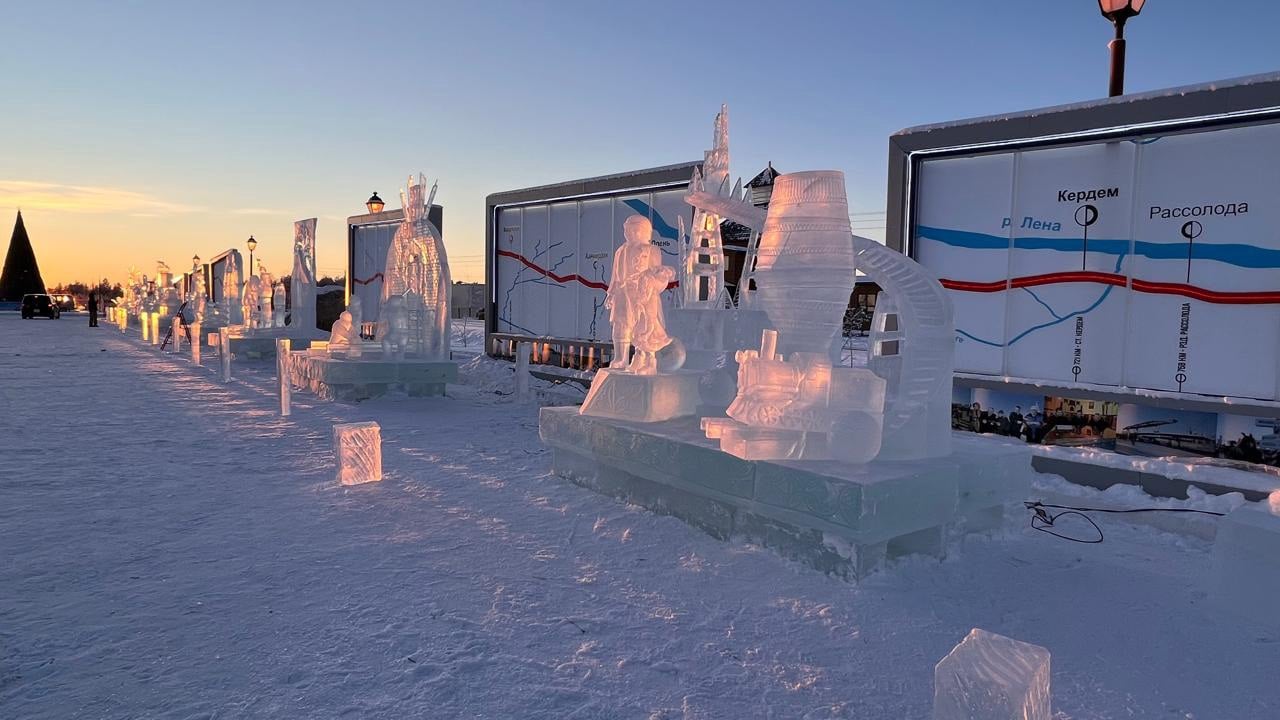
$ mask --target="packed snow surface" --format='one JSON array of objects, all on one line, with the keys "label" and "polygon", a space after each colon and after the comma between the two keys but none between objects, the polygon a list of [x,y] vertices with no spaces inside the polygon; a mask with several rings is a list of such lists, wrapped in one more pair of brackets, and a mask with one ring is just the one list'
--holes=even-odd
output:
[{"label": "packed snow surface", "polygon": [[[512,402],[510,365],[482,357],[466,362],[447,398],[389,398],[353,405],[325,403],[296,391],[290,418],[277,416],[273,362],[237,362],[232,384],[219,383],[212,351],[202,367],[158,352],[108,326],[90,330],[82,318],[24,321],[12,314],[0,320],[0,718],[888,718],[927,718],[931,712],[933,668],[974,626],[1044,647],[1052,653],[1052,694],[1056,718],[1195,718],[1201,720],[1280,717],[1280,643],[1275,630],[1225,617],[1208,601],[1209,543],[1104,516],[1105,543],[1076,545],[1031,530],[1018,514],[1001,531],[960,543],[946,561],[909,559],[857,585],[827,577],[740,542],[718,542],[677,520],[633,508],[548,475],[548,454],[537,439],[537,405]],[[369,420],[382,425],[384,480],[347,488],[335,482],[331,425]],[[534,380],[542,402],[566,403],[581,390]]]}]

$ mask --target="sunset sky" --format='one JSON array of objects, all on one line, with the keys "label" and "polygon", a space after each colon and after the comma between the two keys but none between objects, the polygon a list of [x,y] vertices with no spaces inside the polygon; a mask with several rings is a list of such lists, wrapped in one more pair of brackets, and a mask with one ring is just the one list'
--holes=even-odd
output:
[{"label": "sunset sky", "polygon": [[[395,208],[407,175],[421,171],[438,180],[454,279],[483,280],[484,197],[491,192],[697,159],[710,141],[712,120],[721,102],[730,104],[733,173],[749,177],[771,160],[780,170],[839,169],[847,173],[852,212],[884,211],[887,135],[906,126],[1096,98],[1106,92],[1109,28],[1093,0],[1022,3],[937,0],[910,2],[347,2],[48,2],[9,8],[0,31],[0,238],[6,243],[19,206],[48,284],[105,276],[121,281],[130,265],[150,273],[159,258],[185,270],[193,252],[207,258],[256,235],[259,255],[277,273],[288,273],[292,220],[317,216],[320,273],[341,275],[345,267],[345,222],[375,189]],[[1280,69],[1280,8],[1270,0],[1224,3],[1153,0],[1129,26],[1128,90],[1139,91]],[[876,237],[883,219],[874,215],[861,231]]]}]

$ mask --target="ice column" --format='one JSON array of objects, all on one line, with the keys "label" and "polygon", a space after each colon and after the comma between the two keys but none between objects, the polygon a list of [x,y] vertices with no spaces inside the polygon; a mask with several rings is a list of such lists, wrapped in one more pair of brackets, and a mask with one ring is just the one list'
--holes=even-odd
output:
[{"label": "ice column", "polygon": [[281,416],[289,416],[291,412],[291,394],[289,364],[290,358],[291,340],[287,338],[280,338],[275,341],[276,349],[277,369],[279,388],[280,412]]},{"label": "ice column", "polygon": [[202,340],[200,323],[196,322],[189,326],[191,335],[190,336],[191,358],[193,363],[197,365],[201,365],[201,346]]},{"label": "ice column", "polygon": [[229,340],[230,340],[229,328],[224,327],[219,329],[218,336],[219,355],[221,366],[222,381],[228,384],[231,380],[231,357]]},{"label": "ice column", "polygon": [[149,312],[150,325],[151,345],[160,345],[160,340],[158,336],[159,332],[159,312]]},{"label": "ice column", "polygon": [[174,317],[171,323],[171,329],[170,331],[173,344],[171,351],[177,355],[180,351],[181,337],[182,329],[180,317]]},{"label": "ice column", "polygon": [[1044,648],[976,628],[935,667],[933,720],[1051,720],[1050,683],[1050,652]]},{"label": "ice column", "polygon": [[532,347],[530,343],[524,342],[517,345],[515,369],[515,396],[518,401],[528,401],[530,394],[530,378],[529,369]]},{"label": "ice column", "polygon": [[333,426],[334,453],[338,468],[337,479],[342,485],[352,485],[382,480],[380,427],[375,421],[355,423],[337,424]]}]

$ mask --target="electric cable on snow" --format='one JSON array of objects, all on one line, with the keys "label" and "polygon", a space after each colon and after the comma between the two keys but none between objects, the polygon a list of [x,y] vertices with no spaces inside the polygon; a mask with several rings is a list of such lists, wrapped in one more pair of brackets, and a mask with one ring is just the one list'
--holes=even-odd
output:
[{"label": "electric cable on snow", "polygon": [[[1097,544],[1103,542],[1104,535],[1099,525],[1090,517],[1083,513],[1090,512],[1121,514],[1157,512],[1190,513],[1224,517],[1225,513],[1187,508],[1150,508],[1116,509],[1067,506],[1048,504],[1037,501],[1025,501],[1024,506],[1033,513],[1031,519],[1031,528],[1062,539],[1083,544]],[[1058,519],[1070,515],[1079,516],[1089,523],[1097,534],[1096,538],[1080,538],[1055,531],[1055,524]],[[1063,512],[1051,513],[1046,509],[1057,509]]]}]

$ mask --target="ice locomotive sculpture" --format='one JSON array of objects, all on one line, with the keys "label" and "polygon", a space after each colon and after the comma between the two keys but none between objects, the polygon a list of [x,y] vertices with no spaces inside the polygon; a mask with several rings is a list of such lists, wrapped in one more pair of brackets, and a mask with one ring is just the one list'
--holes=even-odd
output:
[{"label": "ice locomotive sculpture", "polygon": [[[613,331],[614,357],[609,367],[599,371],[580,410],[580,414],[644,422],[655,422],[693,414],[697,402],[699,373],[680,373],[684,358],[682,343],[667,333],[662,295],[675,278],[675,270],[662,264],[661,251],[651,243],[653,232],[652,222],[645,216],[633,215],[624,222],[625,243],[615,251],[605,303]],[[630,357],[632,346],[636,349],[634,360]]]},{"label": "ice locomotive sculpture", "polygon": [[760,349],[738,351],[738,393],[727,410],[727,418],[703,418],[702,427],[709,438],[720,440],[722,450],[745,459],[837,459],[867,463],[880,451],[886,381],[867,368],[835,367],[831,356],[855,277],[855,253],[849,220],[843,172],[813,171],[780,175],[776,182],[767,215],[760,224],[758,210],[734,207],[741,202],[717,195],[704,199],[696,187],[691,190],[690,202],[696,206],[702,201],[719,205],[724,215],[761,230],[756,269],[756,301],[776,329],[764,331]]},{"label": "ice locomotive sculpture", "polygon": [[[449,344],[451,279],[445,250],[440,231],[428,218],[428,210],[438,188],[434,184],[426,197],[426,177],[420,174],[416,183],[410,176],[407,190],[401,193],[404,217],[387,252],[382,289],[382,303],[385,308],[391,298],[400,297],[406,314],[407,334],[402,344],[394,340],[386,346],[401,358],[407,355],[425,359],[448,360]],[[377,331],[378,341],[401,332],[384,320],[380,320]]]}]

